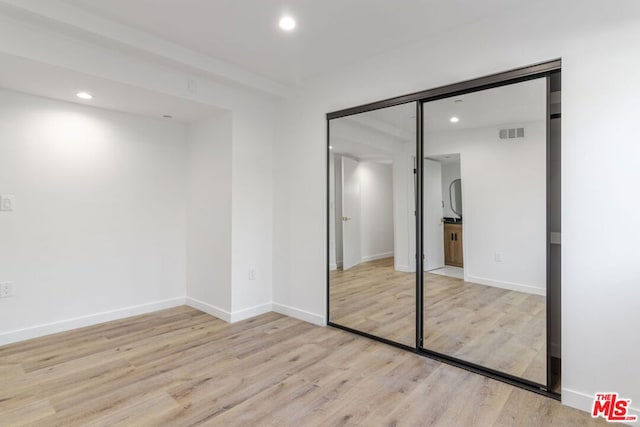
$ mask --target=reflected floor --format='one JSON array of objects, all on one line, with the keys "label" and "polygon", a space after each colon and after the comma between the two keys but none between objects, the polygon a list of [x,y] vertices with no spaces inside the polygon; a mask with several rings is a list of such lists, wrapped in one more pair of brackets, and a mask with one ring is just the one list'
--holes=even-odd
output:
[{"label": "reflected floor", "polygon": [[[466,282],[460,279],[424,272],[424,347],[442,353],[543,384],[546,383],[546,330],[545,297]],[[331,322],[362,331],[406,345],[415,346],[415,273],[396,272],[393,267],[393,257],[360,264],[346,271],[339,270],[330,272]]]}]

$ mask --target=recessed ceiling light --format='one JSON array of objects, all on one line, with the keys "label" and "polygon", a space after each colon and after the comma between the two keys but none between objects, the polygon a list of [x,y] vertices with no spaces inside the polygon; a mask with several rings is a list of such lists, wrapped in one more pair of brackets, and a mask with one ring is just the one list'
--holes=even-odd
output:
[{"label": "recessed ceiling light", "polygon": [[455,117],[451,117],[450,120],[451,123],[457,123],[461,120],[459,118],[454,116]]},{"label": "recessed ceiling light", "polygon": [[288,15],[284,15],[280,20],[279,23],[279,27],[284,31],[291,31],[295,29],[297,24],[294,18]]},{"label": "recessed ceiling light", "polygon": [[461,99],[458,99],[454,100],[454,103],[461,103],[464,101]]},{"label": "recessed ceiling light", "polygon": [[84,92],[78,92],[76,95],[77,97],[81,99],[88,100],[92,99],[93,97],[90,93],[86,92],[82,91]]},{"label": "recessed ceiling light", "polygon": [[171,119],[174,117],[171,115],[163,115],[162,117],[166,119]]}]

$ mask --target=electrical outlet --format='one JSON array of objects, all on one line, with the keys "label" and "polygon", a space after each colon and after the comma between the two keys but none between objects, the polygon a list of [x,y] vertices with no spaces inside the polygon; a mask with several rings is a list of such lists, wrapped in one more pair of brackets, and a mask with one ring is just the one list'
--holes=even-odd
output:
[{"label": "electrical outlet", "polygon": [[256,280],[256,270],[255,268],[251,268],[250,267],[248,277],[249,275],[249,280]]},{"label": "electrical outlet", "polygon": [[14,210],[15,200],[15,195],[5,194],[4,195],[0,195],[0,211],[10,212]]},{"label": "electrical outlet", "polygon": [[13,295],[13,283],[11,282],[4,282],[0,283],[0,298],[5,298],[14,296]]},{"label": "electrical outlet", "polygon": [[501,252],[495,252],[494,258],[495,260],[495,262],[502,262],[503,258],[503,253]]}]

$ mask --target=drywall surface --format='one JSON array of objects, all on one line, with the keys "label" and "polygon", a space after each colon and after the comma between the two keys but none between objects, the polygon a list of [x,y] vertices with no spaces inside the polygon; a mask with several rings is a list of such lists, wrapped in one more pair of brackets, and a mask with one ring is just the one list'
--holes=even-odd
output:
[{"label": "drywall surface", "polygon": [[[272,276],[273,194],[272,143],[274,136],[275,119],[273,106],[256,102],[234,110],[232,129],[232,292],[232,320],[237,320],[270,311],[272,299]],[[254,272],[251,277],[250,270]]]},{"label": "drywall surface", "polygon": [[232,185],[231,181],[232,123],[231,113],[227,113],[211,119],[194,123],[189,126],[187,174],[187,296],[203,303],[208,304],[227,314],[231,312],[231,213]]},{"label": "drywall surface", "polygon": [[0,281],[14,281],[14,297],[0,299],[0,342],[22,339],[63,326],[54,324],[72,319],[85,319],[68,325],[77,327],[92,316],[103,321],[116,312],[135,313],[142,309],[184,303],[186,268],[186,224],[185,179],[187,126],[126,114],[118,113],[2,90],[0,96],[0,194],[14,194],[15,211],[0,213]]},{"label": "drywall surface", "polygon": [[[180,50],[169,49],[177,54],[169,61],[156,55],[149,55],[149,51],[114,47],[111,40],[98,37],[88,38],[76,33],[71,34],[59,26],[21,16],[3,15],[0,19],[0,52],[52,67],[70,70],[118,85],[130,86],[175,98],[181,102],[195,102],[219,110],[230,111],[232,115],[231,134],[232,139],[231,156],[231,210],[232,214],[231,233],[231,276],[232,298],[229,319],[234,321],[269,310],[272,297],[273,172],[272,149],[274,137],[278,98],[268,95],[274,91],[250,90],[251,86],[232,84],[227,80],[217,78],[208,73],[202,73],[180,61]],[[249,270],[255,271],[254,279],[249,278]],[[39,75],[35,71],[32,78],[37,79]]]}]

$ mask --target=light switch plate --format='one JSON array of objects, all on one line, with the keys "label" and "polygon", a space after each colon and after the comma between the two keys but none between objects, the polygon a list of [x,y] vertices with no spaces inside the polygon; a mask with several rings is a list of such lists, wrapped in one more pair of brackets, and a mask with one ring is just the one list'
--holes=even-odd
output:
[{"label": "light switch plate", "polygon": [[6,194],[2,194],[4,195],[0,195],[0,211],[9,212],[14,210],[15,204],[15,197],[14,195]]}]

